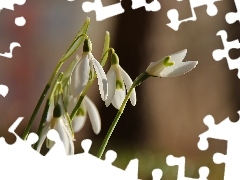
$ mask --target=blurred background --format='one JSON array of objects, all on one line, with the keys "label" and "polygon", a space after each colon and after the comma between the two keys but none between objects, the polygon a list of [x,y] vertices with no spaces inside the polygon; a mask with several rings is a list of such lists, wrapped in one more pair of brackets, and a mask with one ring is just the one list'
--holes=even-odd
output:
[{"label": "blurred background", "polygon": [[[10,43],[17,42],[21,43],[21,48],[15,48],[11,59],[0,56],[0,83],[9,86],[9,92],[5,99],[1,97],[0,108],[0,136],[4,136],[9,144],[15,141],[14,136],[8,133],[8,129],[18,117],[24,117],[23,121],[17,129],[17,133],[21,136],[36,104],[54,68],[58,61],[68,48],[76,34],[84,22],[87,16],[91,18],[91,22],[88,34],[93,44],[93,54],[97,59],[101,58],[105,33],[109,31],[111,35],[111,45],[119,55],[120,64],[133,79],[146,69],[150,62],[158,60],[165,56],[184,49],[188,50],[185,61],[198,61],[199,63],[196,69],[183,76],[172,78],[151,78],[136,89],[137,95],[137,105],[133,108],[129,102],[111,138],[107,148],[117,151],[118,157],[114,164],[120,168],[125,169],[130,160],[135,158],[139,158],[139,179],[151,179],[151,173],[154,168],[161,168],[164,172],[163,179],[176,179],[178,167],[167,167],[166,156],[171,154],[178,157],[186,156],[186,176],[198,178],[198,167],[206,166],[210,168],[209,180],[223,180],[224,164],[217,165],[213,163],[212,157],[215,152],[226,153],[227,142],[212,139],[208,140],[210,145],[208,151],[200,151],[197,146],[199,135],[208,129],[203,123],[203,119],[206,115],[212,114],[217,124],[229,116],[231,121],[238,121],[238,111],[240,106],[239,81],[236,70],[229,71],[226,59],[216,62],[212,57],[212,51],[216,49],[222,49],[223,45],[220,37],[215,35],[221,28],[228,32],[228,42],[240,38],[239,31],[240,27],[239,23],[227,24],[225,20],[226,13],[236,11],[233,0],[224,1],[215,3],[218,9],[217,16],[209,17],[206,12],[206,5],[196,8],[197,21],[191,21],[181,24],[177,32],[165,25],[170,22],[166,14],[169,9],[176,8],[179,12],[179,20],[192,17],[189,1],[178,2],[174,0],[161,1],[161,9],[157,12],[147,12],[144,7],[132,11],[130,0],[122,0],[122,7],[126,10],[123,14],[100,21],[96,21],[96,12],[85,13],[82,9],[83,0],[77,0],[70,2],[63,0],[40,1],[32,0],[27,2],[22,6],[15,6],[15,11],[3,9],[0,13],[0,53],[8,52]],[[87,120],[85,126],[76,136],[75,148],[77,153],[82,152],[81,141],[87,138],[92,140],[93,144],[90,152],[95,156],[117,111],[113,106],[106,108],[100,97],[96,81],[91,88],[88,94],[99,109],[102,120],[102,129],[99,135],[94,134],[89,120]],[[22,27],[16,26],[14,22],[15,17],[23,16],[26,20],[26,25]],[[31,131],[36,132],[43,108],[40,109]],[[233,49],[229,52],[232,59],[238,58],[240,54],[239,50]],[[113,4],[120,1],[101,0],[104,6]],[[76,52],[81,55],[82,47]],[[104,68],[107,73],[109,64]],[[151,0],[146,0],[149,4]]]}]

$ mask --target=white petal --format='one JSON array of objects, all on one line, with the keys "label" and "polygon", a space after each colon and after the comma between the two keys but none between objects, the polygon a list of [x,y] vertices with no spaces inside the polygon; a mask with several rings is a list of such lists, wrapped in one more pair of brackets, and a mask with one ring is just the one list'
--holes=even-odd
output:
[{"label": "white petal", "polygon": [[106,76],[107,76],[108,86],[108,94],[107,98],[105,102],[106,107],[108,107],[111,103],[115,94],[116,84],[116,77],[113,67],[111,66]]},{"label": "white petal", "polygon": [[187,51],[187,49],[180,51],[176,53],[170,55],[171,58],[170,61],[174,61],[176,63],[183,62],[181,61],[185,58]]},{"label": "white petal", "polygon": [[86,96],[85,96],[84,100],[86,107],[89,117],[90,121],[91,122],[94,133],[97,134],[100,132],[101,128],[101,121],[99,113],[96,107],[92,101]]},{"label": "white petal", "polygon": [[48,122],[47,121],[43,129],[41,137],[40,136],[38,146],[36,150],[39,152],[40,152],[42,146],[45,139],[46,139],[48,131],[50,130],[50,123]]},{"label": "white petal", "polygon": [[186,73],[190,71],[194,68],[195,68],[198,63],[197,61],[191,61],[187,62],[177,63],[172,66],[166,68],[160,73],[160,77],[174,77],[179,76]]},{"label": "white petal", "polygon": [[46,121],[49,122],[50,122],[53,117],[54,104],[54,100],[53,99],[50,103],[49,109],[48,110],[47,117]]},{"label": "white petal", "polygon": [[72,85],[73,89],[71,93],[75,96],[74,97],[81,93],[84,88],[87,84],[89,79],[90,68],[89,63],[89,59],[87,55],[84,55],[76,67],[75,70],[73,78],[73,83]]},{"label": "white petal", "polygon": [[117,89],[115,90],[115,94],[113,99],[112,102],[113,106],[117,109],[120,109],[121,106],[126,94],[125,88],[121,89]]},{"label": "white petal", "polygon": [[[120,67],[120,69],[122,77],[127,89],[128,92],[131,87],[133,83],[132,80],[128,74]],[[134,88],[131,93],[130,98],[131,103],[134,107],[136,104],[136,93],[135,88]]]},{"label": "white petal", "polygon": [[68,102],[67,111],[71,113],[75,106],[77,100],[77,96],[76,98],[73,98],[73,95],[69,95],[68,100]]},{"label": "white petal", "polygon": [[85,123],[87,115],[86,117],[86,115],[84,116],[75,116],[72,123],[73,130],[75,133],[80,131],[83,127]]},{"label": "white petal", "polygon": [[69,65],[64,73],[62,78],[63,82],[67,81],[70,76],[71,76],[75,65],[79,60],[80,59],[79,56],[76,56],[76,57]]},{"label": "white petal", "polygon": [[63,143],[67,154],[69,155],[74,154],[74,147],[72,137],[70,133],[66,127],[65,126],[63,122],[62,117],[58,118],[57,117],[57,121],[54,127],[54,129],[58,132]]},{"label": "white petal", "polygon": [[98,61],[93,57],[92,56],[92,60],[95,71],[97,75],[99,88],[102,100],[105,101],[107,98],[108,93],[108,89],[107,78],[105,73],[102,67]]}]

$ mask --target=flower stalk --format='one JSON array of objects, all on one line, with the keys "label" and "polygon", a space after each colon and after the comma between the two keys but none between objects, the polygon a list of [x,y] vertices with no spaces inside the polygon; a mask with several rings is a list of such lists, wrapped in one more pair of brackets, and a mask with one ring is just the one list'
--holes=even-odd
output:
[{"label": "flower stalk", "polygon": [[87,36],[86,34],[89,26],[90,20],[91,19],[87,18],[84,24],[74,39],[73,43],[71,44],[69,48],[59,61],[52,74],[40,97],[34,110],[32,114],[25,130],[22,137],[23,140],[26,140],[37,113],[47,93],[51,86],[53,80],[56,76],[61,67],[64,63],[78,48],[82,43]]},{"label": "flower stalk", "polygon": [[101,158],[105,149],[112,134],[123,112],[127,103],[128,99],[129,99],[131,94],[133,90],[143,82],[149,77],[150,77],[148,73],[144,72],[143,71],[133,82],[133,83],[124,99],[122,104],[115,117],[110,127],[98,152],[97,157],[100,158]]}]

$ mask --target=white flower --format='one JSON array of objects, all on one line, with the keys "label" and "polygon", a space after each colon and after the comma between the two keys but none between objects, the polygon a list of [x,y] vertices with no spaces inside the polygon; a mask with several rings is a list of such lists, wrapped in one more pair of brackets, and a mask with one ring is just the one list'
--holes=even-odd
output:
[{"label": "white flower", "polygon": [[81,58],[75,69],[76,73],[74,73],[73,81],[75,92],[79,93],[77,94],[81,93],[84,88],[87,84],[89,80],[90,79],[94,76],[94,72],[96,72],[98,80],[99,90],[100,90],[101,98],[104,100],[106,100],[108,93],[108,89],[107,78],[105,73],[102,67],[99,62],[95,59],[91,52],[90,46],[92,46],[88,44],[90,43],[89,40],[85,40],[84,43],[84,50]]},{"label": "white flower", "polygon": [[[74,154],[74,145],[73,143],[74,139],[70,129],[69,128],[67,120],[64,114],[62,114],[61,106],[58,104],[54,107],[54,111],[53,108],[53,103],[51,103],[48,113],[47,121],[42,132],[42,134],[39,140],[39,145],[38,143],[37,151],[39,152],[45,139],[46,139],[48,131],[51,129],[55,129],[58,132],[61,139],[64,145],[66,152],[67,155],[71,155]],[[47,140],[47,146],[48,148],[52,148],[53,144],[53,142],[49,140]]]},{"label": "white flower", "polygon": [[174,77],[182,75],[190,71],[194,68],[195,68],[198,63],[197,61],[192,61],[182,62],[182,61],[186,55],[187,51],[186,49],[168,56],[156,62],[151,62],[147,69],[146,70],[147,73],[152,76],[165,77]]},{"label": "white flower", "polygon": [[[128,92],[130,88],[131,87],[133,82],[132,81],[128,74],[125,72],[119,64],[119,60],[117,55],[115,53],[113,54],[112,55],[112,61],[111,66],[107,74],[108,86],[109,88],[108,93],[109,93],[107,98],[105,102],[105,105],[108,107],[112,102],[112,104],[116,109],[120,109],[122,103],[126,95],[125,84]],[[136,93],[134,88],[130,96],[130,100],[133,106],[137,105],[136,104]]]},{"label": "white flower", "polygon": [[[101,121],[99,113],[96,106],[95,105],[87,96],[85,96],[76,114],[73,119],[72,125],[73,129],[74,132],[78,132],[81,130],[85,123],[87,116],[88,113],[90,121],[91,122],[94,133],[97,134],[100,132],[101,128]],[[74,96],[70,96],[69,99],[69,106],[68,108],[70,112],[74,107],[78,99],[77,97],[75,98],[72,97]]]}]

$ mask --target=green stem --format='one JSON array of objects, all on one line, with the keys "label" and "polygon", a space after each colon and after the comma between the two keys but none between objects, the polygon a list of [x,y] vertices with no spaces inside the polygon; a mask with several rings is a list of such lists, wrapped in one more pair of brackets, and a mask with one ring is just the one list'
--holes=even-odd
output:
[{"label": "green stem", "polygon": [[26,140],[37,113],[48,91],[51,86],[53,80],[56,76],[58,72],[63,64],[78,48],[81,44],[83,40],[84,39],[79,39],[83,36],[86,37],[86,35],[85,34],[81,34],[77,36],[67,51],[62,57],[55,68],[44,90],[41,95],[35,108],[32,114],[25,130],[22,137],[23,140]]},{"label": "green stem", "polygon": [[36,150],[39,144],[39,141],[42,134],[42,131],[44,127],[45,122],[46,122],[48,110],[49,110],[50,103],[49,99],[47,99],[46,103],[42,116],[39,127],[38,128],[37,135],[38,133],[39,140],[38,140],[36,144],[35,142],[34,149]]},{"label": "green stem", "polygon": [[33,122],[36,115],[46,95],[50,87],[50,84],[47,84],[45,87],[45,89],[43,91],[37,104],[29,121],[22,137],[23,140],[26,140],[28,135]]},{"label": "green stem", "polygon": [[44,110],[42,116],[41,120],[39,124],[37,134],[39,138],[39,139],[36,144],[35,142],[34,149],[36,150],[38,146],[40,138],[42,135],[42,131],[44,127],[45,123],[47,119],[47,115],[49,110],[50,104],[53,100],[56,90],[60,83],[62,79],[63,73],[60,73],[57,78],[55,82],[49,97],[46,102]]},{"label": "green stem", "polygon": [[97,157],[100,158],[101,158],[111,136],[124,110],[128,100],[130,97],[132,91],[135,87],[139,85],[150,76],[145,72],[141,74],[134,80],[134,81],[126,96],[122,104],[113,121],[110,127],[98,152]]}]

